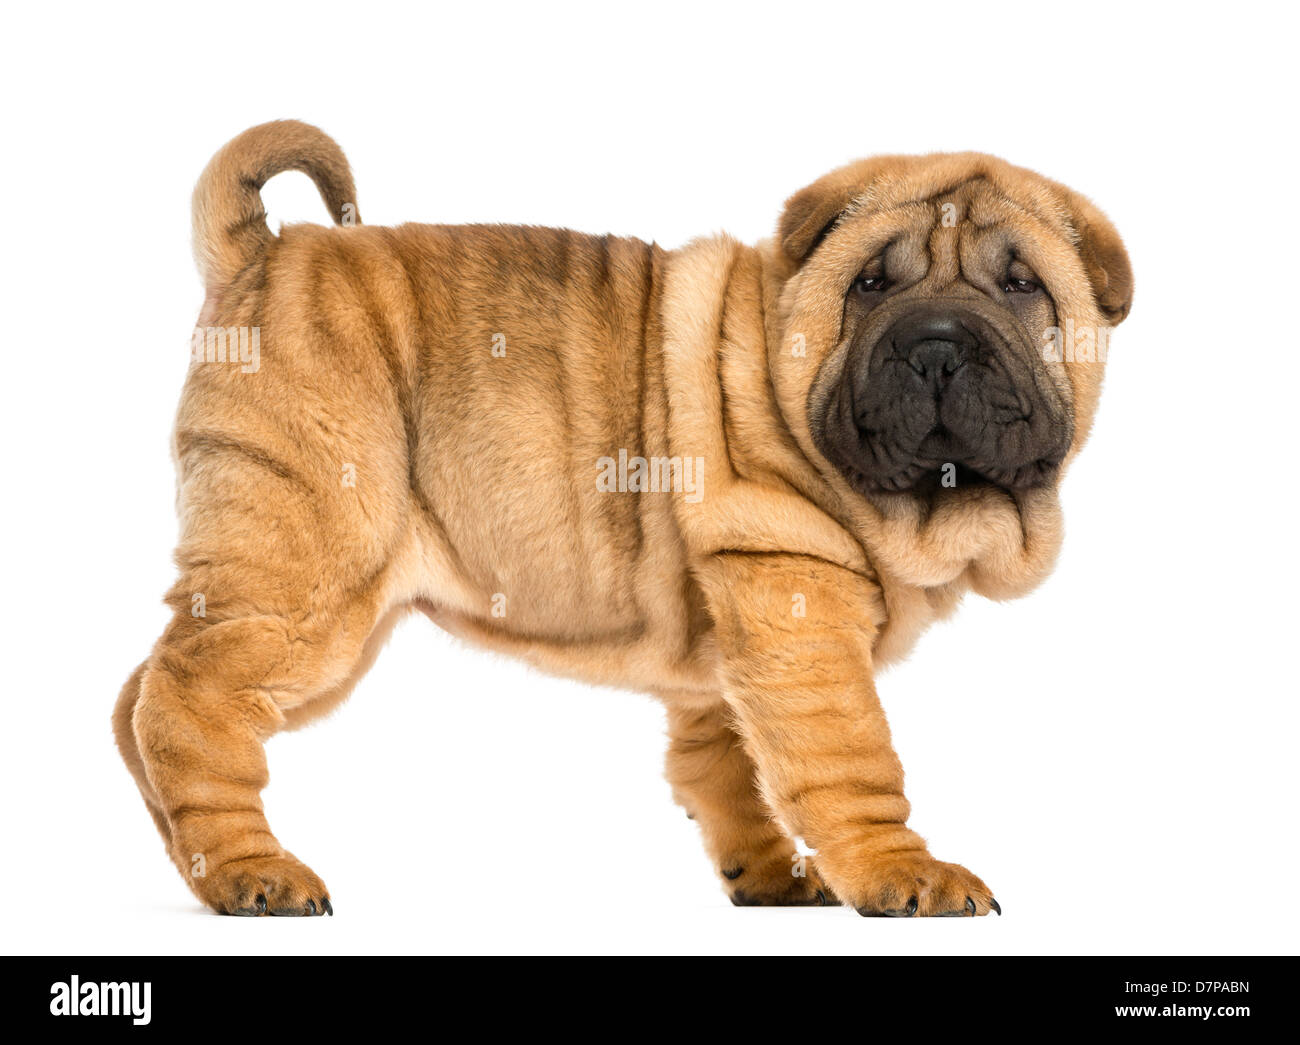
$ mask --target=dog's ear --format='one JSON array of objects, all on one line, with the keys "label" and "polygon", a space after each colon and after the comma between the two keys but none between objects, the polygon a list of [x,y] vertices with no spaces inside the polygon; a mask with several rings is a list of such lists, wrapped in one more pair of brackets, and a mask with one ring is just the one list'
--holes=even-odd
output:
[{"label": "dog's ear", "polygon": [[1092,286],[1095,299],[1104,317],[1113,325],[1118,325],[1128,314],[1133,299],[1134,280],[1128,254],[1116,229],[1106,216],[1086,198],[1066,189],[1071,219],[1078,236],[1078,251]]},{"label": "dog's ear", "polygon": [[797,266],[803,263],[823,240],[847,207],[867,187],[861,164],[855,164],[829,173],[788,198],[778,226],[778,237],[781,247],[787,258]]}]

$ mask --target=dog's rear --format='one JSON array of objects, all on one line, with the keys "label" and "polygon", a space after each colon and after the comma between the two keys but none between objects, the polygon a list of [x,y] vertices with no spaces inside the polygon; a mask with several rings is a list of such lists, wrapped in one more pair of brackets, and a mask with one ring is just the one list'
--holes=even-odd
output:
[{"label": "dog's rear", "polygon": [[[175,433],[182,535],[175,555],[180,575],[166,600],[175,614],[149,657],[125,684],[113,717],[116,741],[179,871],[201,899],[223,913],[324,914],[332,910],[324,883],[276,842],[263,816],[259,792],[268,778],[261,743],[312,701],[336,702],[361,669],[386,602],[386,565],[400,536],[395,517],[405,484],[387,482],[386,475],[401,468],[405,436],[401,420],[374,409],[363,421],[339,415],[334,406],[353,396],[362,406],[391,397],[383,370],[362,352],[346,359],[282,352],[274,369],[260,372],[244,353],[260,345],[269,316],[286,329],[308,322],[311,308],[280,297],[265,270],[278,239],[269,231],[258,189],[280,171],[301,170],[314,180],[336,223],[355,222],[355,191],[344,155],[322,131],[287,120],[254,128],[221,149],[204,172],[193,195],[194,250],[207,293]],[[345,482],[358,471],[371,485],[363,501]]]}]

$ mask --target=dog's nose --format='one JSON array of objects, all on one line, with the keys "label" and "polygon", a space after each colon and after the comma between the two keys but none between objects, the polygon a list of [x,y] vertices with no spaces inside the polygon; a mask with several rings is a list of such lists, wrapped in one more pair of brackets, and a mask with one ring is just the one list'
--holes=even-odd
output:
[{"label": "dog's nose", "polygon": [[962,322],[960,316],[951,312],[935,312],[925,311],[905,317],[894,327],[891,339],[896,353],[918,373],[936,383],[942,384],[975,354],[979,344],[978,338]]}]

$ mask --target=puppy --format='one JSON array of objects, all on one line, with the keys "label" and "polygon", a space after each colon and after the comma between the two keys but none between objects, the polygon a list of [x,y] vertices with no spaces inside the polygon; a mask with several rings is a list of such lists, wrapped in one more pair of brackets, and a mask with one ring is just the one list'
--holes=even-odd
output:
[{"label": "puppy", "polygon": [[[984,154],[889,156],[851,163],[790,198],[775,237],[754,247],[717,235],[671,251],[632,239],[529,226],[361,226],[349,166],[336,144],[316,128],[288,120],[252,128],[221,149],[199,179],[193,206],[195,252],[206,290],[174,436],[181,528],[170,624],[121,692],[113,720],[117,743],[177,867],[200,901],[225,914],[317,915],[333,912],[326,883],[282,846],[264,818],[265,739],[337,707],[370,663],[398,615],[415,607],[455,634],[572,677],[648,691],[665,702],[669,729],[668,776],[735,904],[848,904],[864,915],[981,915],[1000,909],[989,886],[964,867],[935,859],[915,832],[873,677],[969,591],[1000,599],[1025,594],[1050,571],[1061,537],[1058,483],[1093,422],[1111,330],[1130,310],[1133,277],[1117,231],[1091,203],[1063,186]],[[338,226],[268,229],[258,190],[284,170],[306,171]]]}]

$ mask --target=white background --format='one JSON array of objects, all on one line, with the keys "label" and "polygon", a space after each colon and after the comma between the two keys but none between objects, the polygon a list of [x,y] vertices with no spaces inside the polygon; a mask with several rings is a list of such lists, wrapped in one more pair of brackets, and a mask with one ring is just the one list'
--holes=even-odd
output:
[{"label": "white background", "polygon": [[[1297,929],[1295,591],[1296,216],[1292,9],[1279,5],[925,5],[790,5],[610,4],[565,11],[503,5],[164,5],[126,9],[24,5],[6,15],[4,222],[4,650],[2,948],[12,952],[1257,953],[1294,952]],[[290,115],[322,125],[351,158],[366,222],[527,222],[636,235],[670,246],[721,228],[751,242],[771,233],[785,197],[830,168],[871,152],[977,148],[1039,170],[1093,196],[1126,237],[1137,277],[1136,306],[1115,339],[1096,435],[1064,484],[1068,536],[1056,575],[1028,599],[997,606],[974,598],[880,682],[920,830],[938,857],[966,863],[994,887],[1006,916],[972,921],[865,921],[848,910],[733,910],[661,776],[663,713],[649,698],[544,677],[518,664],[456,645],[421,617],[407,620],[346,707],[324,723],[270,742],[269,820],[283,841],[325,877],[339,913],[331,920],[222,919],[199,908],[170,864],[112,743],[108,719],[119,687],[162,629],[174,526],[168,435],[202,292],[189,257],[189,191],[211,152],[248,125]],[[273,220],[324,220],[320,203],[302,175],[285,175],[266,189]]]}]

